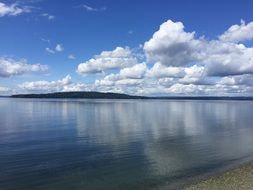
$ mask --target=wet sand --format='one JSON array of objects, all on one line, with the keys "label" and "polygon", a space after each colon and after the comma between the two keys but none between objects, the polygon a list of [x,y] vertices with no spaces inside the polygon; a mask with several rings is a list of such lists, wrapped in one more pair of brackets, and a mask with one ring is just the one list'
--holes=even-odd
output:
[{"label": "wet sand", "polygon": [[230,170],[220,175],[211,177],[206,180],[200,182],[189,187],[185,188],[185,190],[236,190],[253,190],[253,162],[251,162],[235,169]]}]

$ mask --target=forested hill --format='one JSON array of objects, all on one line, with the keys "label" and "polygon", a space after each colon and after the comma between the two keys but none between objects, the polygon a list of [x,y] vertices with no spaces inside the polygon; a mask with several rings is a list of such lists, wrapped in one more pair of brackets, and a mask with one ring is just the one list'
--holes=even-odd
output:
[{"label": "forested hill", "polygon": [[37,94],[20,94],[9,96],[12,98],[66,98],[79,99],[77,98],[84,99],[157,99],[178,100],[234,100],[249,101],[253,101],[253,97],[242,97],[214,96],[158,96],[154,97],[142,96],[135,96],[124,94],[117,93],[113,93],[107,92],[109,93],[97,92],[55,92],[57,93]]},{"label": "forested hill", "polygon": [[94,92],[59,92],[55,93],[39,94],[21,94],[13,95],[10,97],[15,98],[75,98],[100,99],[145,99],[148,97],[140,96],[133,96],[125,94],[116,93],[112,93]]}]

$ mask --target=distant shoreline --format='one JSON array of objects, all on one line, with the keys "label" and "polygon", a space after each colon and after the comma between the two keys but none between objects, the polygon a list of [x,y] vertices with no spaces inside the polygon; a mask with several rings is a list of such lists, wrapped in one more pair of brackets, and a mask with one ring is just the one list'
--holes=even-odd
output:
[{"label": "distant shoreline", "polygon": [[154,97],[146,96],[138,96],[125,94],[117,93],[113,93],[107,92],[109,93],[99,92],[55,92],[57,93],[36,94],[19,94],[8,96],[0,96],[0,97],[21,98],[33,98],[50,99],[54,98],[71,99],[153,99],[174,100],[234,100],[249,101],[253,101],[253,97],[241,96],[189,96],[158,96]]}]

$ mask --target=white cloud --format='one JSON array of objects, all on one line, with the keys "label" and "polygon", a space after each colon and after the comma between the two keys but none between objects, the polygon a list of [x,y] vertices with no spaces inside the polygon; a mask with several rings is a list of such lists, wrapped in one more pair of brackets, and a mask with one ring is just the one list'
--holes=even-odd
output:
[{"label": "white cloud", "polygon": [[9,88],[0,86],[0,95],[7,95],[11,94],[11,91],[13,91]]},{"label": "white cloud", "polygon": [[55,51],[60,52],[64,51],[64,48],[62,44],[57,44],[55,48]]},{"label": "white cloud", "polygon": [[205,75],[205,67],[201,66],[193,65],[194,66],[184,68],[185,75],[184,77],[179,79],[178,82],[179,83],[187,85],[189,84],[204,85],[211,85],[215,83],[210,79],[210,78]]},{"label": "white cloud", "polygon": [[195,40],[194,37],[195,32],[188,33],[184,31],[184,27],[183,23],[179,22],[174,22],[170,20],[162,24],[157,32],[154,33],[152,38],[144,44],[144,50],[146,54],[147,58],[149,62],[159,62],[164,65],[177,66],[182,66],[192,62],[198,59],[198,50],[201,49],[202,44],[200,40]]},{"label": "white cloud", "polygon": [[74,60],[75,59],[76,59],[75,55],[71,54],[69,56],[68,54],[68,59]]},{"label": "white cloud", "polygon": [[50,43],[50,40],[48,39],[42,38],[41,36],[40,40],[47,43]]},{"label": "white cloud", "polygon": [[4,3],[0,2],[0,17],[7,16],[17,16],[24,13],[28,13],[31,12],[31,8],[27,6],[20,6],[19,3],[15,3],[8,5]]},{"label": "white cloud", "polygon": [[65,88],[63,87],[71,84],[71,77],[72,76],[68,75],[66,77],[60,80],[54,81],[39,81],[27,82],[23,83],[20,85],[18,86],[22,89],[32,91],[43,91],[47,92],[56,91],[61,91]]},{"label": "white cloud", "polygon": [[55,18],[55,16],[53,15],[51,15],[47,13],[42,13],[44,14],[40,15],[48,19],[49,20],[54,20]]},{"label": "white cloud", "polygon": [[[128,90],[127,88],[132,87],[136,87],[136,86],[141,84],[144,81],[141,79],[137,79],[125,78],[113,81],[114,80],[108,80],[110,79],[106,78],[102,80],[96,80],[95,85],[98,87],[100,87],[100,89],[104,89],[105,88],[103,87],[109,86],[114,87],[111,89],[115,88],[119,89],[120,87],[122,90],[122,92],[128,93],[129,88]],[[104,91],[106,90],[102,90]]]},{"label": "white cloud", "polygon": [[53,49],[52,49],[48,47],[44,49],[49,53],[54,54],[57,52],[63,52],[64,50],[64,48],[62,44],[57,44],[55,48]]},{"label": "white cloud", "polygon": [[145,63],[140,63],[142,64],[137,64],[131,67],[127,68],[121,69],[118,74],[110,74],[100,80],[96,80],[95,83],[96,86],[112,86],[116,85],[120,86],[124,85],[125,86],[133,86],[138,85],[142,83],[145,76],[146,70],[147,72],[147,67]]},{"label": "white cloud", "polygon": [[143,78],[145,73],[146,73],[147,67],[145,63],[141,63],[143,64],[137,64],[131,67],[122,69],[120,70],[119,75],[124,78],[136,79],[140,79]]},{"label": "white cloud", "polygon": [[232,76],[230,76],[221,78],[221,79],[218,83],[218,84],[225,85],[240,85],[253,86],[253,75],[247,74],[244,75]]},{"label": "white cloud", "polygon": [[248,48],[246,47],[242,44],[228,43],[219,41],[212,41],[207,44],[205,51],[204,49],[206,55],[204,57],[202,62],[206,64],[206,69],[207,75],[212,76],[220,76],[237,75],[253,73],[253,48]]},{"label": "white cloud", "polygon": [[147,73],[147,77],[156,78],[167,78],[165,77],[179,78],[183,77],[185,74],[184,69],[183,67],[179,67],[167,66],[161,64],[161,63],[158,62],[153,65],[153,66]]},{"label": "white cloud", "polygon": [[3,87],[0,86],[0,92],[4,92],[10,90],[9,88]]},{"label": "white cloud", "polygon": [[54,54],[55,54],[55,51],[54,50],[47,47],[47,48],[44,49],[49,53]]},{"label": "white cloud", "polygon": [[147,58],[149,62],[158,62],[163,65],[167,66],[180,67],[195,64],[199,64],[204,66],[205,68],[206,75],[213,76],[239,75],[245,73],[253,73],[253,60],[252,56],[253,52],[253,48],[249,48],[241,44],[226,42],[218,40],[214,40],[208,41],[203,38],[194,38],[194,32],[189,33],[184,31],[184,25],[180,22],[173,22],[169,20],[162,24],[157,32],[155,32],[152,38],[144,44],[144,50],[146,54]]},{"label": "white cloud", "polygon": [[[79,74],[96,73],[104,73],[105,77],[96,80],[92,89],[102,91],[113,91],[144,95],[157,94],[170,94],[179,95],[183,94],[206,95],[223,95],[245,93],[252,93],[253,89],[251,80],[253,73],[253,48],[244,46],[244,44],[219,40],[208,40],[203,37],[199,38],[195,36],[195,32],[185,32],[183,23],[169,20],[160,26],[159,30],[155,32],[151,39],[146,42],[138,51],[142,48],[146,56],[140,56],[128,48],[121,48],[119,47],[112,51],[106,51],[83,63],[79,64],[77,71]],[[104,72],[111,69],[116,69],[110,72]],[[144,63],[138,62],[148,62],[149,67]]]},{"label": "white cloud", "polygon": [[29,92],[29,93],[33,92],[38,93],[54,92],[73,91],[78,91],[87,90],[87,85],[86,85],[83,83],[74,83],[71,81],[71,77],[72,76],[68,75],[67,76],[60,80],[52,81],[37,81],[27,82],[23,83],[18,86],[19,87],[21,92]]},{"label": "white cloud", "polygon": [[85,4],[80,6],[85,9],[86,11],[93,12],[97,12],[104,11],[108,8],[104,7],[98,8],[92,7],[88,5]]},{"label": "white cloud", "polygon": [[48,70],[48,66],[47,65],[35,64],[28,64],[26,60],[16,60],[8,58],[0,58],[0,77],[9,77],[17,75],[22,75],[28,73],[32,73],[45,72]]},{"label": "white cloud", "polygon": [[138,63],[137,58],[133,56],[131,51],[128,47],[124,48],[120,47],[118,47],[112,51],[104,51],[99,55],[93,56],[95,57],[85,62],[78,65],[77,72],[78,74],[82,74],[101,73],[109,69],[116,69],[128,67],[134,65]]},{"label": "white cloud", "polygon": [[197,85],[191,84],[186,85],[178,83],[175,84],[171,86],[171,87],[167,89],[167,93],[176,94],[180,94],[187,95],[192,94],[190,95],[194,95],[198,94],[197,95],[202,93],[203,89],[202,89],[203,87]]},{"label": "white cloud", "polygon": [[253,22],[249,22],[248,24],[245,24],[245,21],[241,20],[241,25],[233,25],[218,38],[221,40],[227,42],[242,42],[248,40],[252,40],[253,38]]}]

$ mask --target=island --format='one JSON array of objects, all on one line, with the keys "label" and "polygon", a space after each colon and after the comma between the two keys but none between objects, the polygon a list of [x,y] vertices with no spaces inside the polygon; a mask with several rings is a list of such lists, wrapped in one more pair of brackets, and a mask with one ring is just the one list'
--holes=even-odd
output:
[{"label": "island", "polygon": [[56,92],[52,93],[32,94],[17,94],[9,96],[9,97],[14,98],[56,98],[77,99],[157,99],[176,100],[232,100],[249,101],[253,101],[253,97],[245,96],[149,96],[131,95],[120,93],[106,92],[86,91],[77,91],[79,92],[73,91],[75,92]]}]

